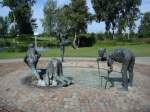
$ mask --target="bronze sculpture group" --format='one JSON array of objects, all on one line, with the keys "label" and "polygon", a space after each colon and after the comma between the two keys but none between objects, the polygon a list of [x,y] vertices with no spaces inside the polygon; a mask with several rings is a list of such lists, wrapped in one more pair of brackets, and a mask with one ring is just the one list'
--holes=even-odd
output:
[{"label": "bronze sculpture group", "polygon": [[[63,70],[62,63],[64,61],[63,56],[64,58],[64,49],[65,45],[69,44],[73,44],[72,43],[70,40],[66,40],[62,37],[58,37],[60,38],[61,59],[63,60],[59,61],[61,60],[55,58],[50,60],[46,68],[46,72],[44,76],[41,76],[38,72],[36,67],[39,59],[41,55],[38,53],[34,46],[34,44],[29,44],[26,56],[25,55],[24,61],[28,66],[31,70],[33,75],[35,75],[38,80],[39,85],[43,86],[48,85],[53,85],[58,86],[56,85],[63,86],[68,86],[72,84],[73,82],[72,80],[67,77],[66,78],[63,74]],[[98,54],[99,56],[97,60],[98,62],[101,61],[107,61],[107,64],[109,68],[108,73],[110,74],[113,70],[113,63],[114,61],[122,63],[122,67],[121,71],[122,75],[122,84],[123,90],[128,90],[128,86],[132,86],[133,84],[133,70],[135,62],[135,57],[133,53],[129,50],[124,48],[119,48],[113,49],[111,53],[109,54],[106,53],[106,49],[105,48],[101,48],[98,50]],[[129,74],[129,80],[128,77],[128,72]]]}]

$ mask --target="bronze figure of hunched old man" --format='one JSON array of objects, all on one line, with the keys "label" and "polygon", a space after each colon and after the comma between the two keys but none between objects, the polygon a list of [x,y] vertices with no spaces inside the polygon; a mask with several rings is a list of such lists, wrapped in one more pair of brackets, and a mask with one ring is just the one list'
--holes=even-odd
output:
[{"label": "bronze figure of hunched old man", "polygon": [[[107,63],[110,68],[110,71],[108,72],[112,72],[113,70],[113,66],[112,66],[114,61],[121,63],[122,63],[122,67],[121,71],[122,75],[122,84],[123,88],[121,89],[126,90],[128,90],[128,86],[132,86],[133,84],[133,75],[134,77],[133,70],[135,62],[135,57],[133,53],[129,50],[125,48],[114,48],[111,53],[107,55]],[[100,48],[99,50],[99,54],[100,60],[105,59],[106,53],[106,49],[104,48]],[[128,78],[128,74],[126,73],[129,73],[129,81]]]}]

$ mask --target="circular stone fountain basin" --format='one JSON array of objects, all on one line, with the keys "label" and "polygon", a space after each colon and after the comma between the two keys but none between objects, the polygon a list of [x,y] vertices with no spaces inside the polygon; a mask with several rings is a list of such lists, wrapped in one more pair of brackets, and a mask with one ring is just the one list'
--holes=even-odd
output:
[{"label": "circular stone fountain basin", "polygon": [[[100,75],[97,68],[83,67],[64,67],[63,70],[64,75],[67,77],[69,77],[73,79],[74,80],[74,84],[77,84],[82,86],[96,88],[105,87],[106,82],[107,78],[107,70],[101,69],[100,70]],[[121,74],[120,74],[116,72],[112,72],[110,75],[110,80],[114,83],[115,87],[117,85],[122,85],[120,84],[121,82]],[[37,86],[37,81],[34,77],[33,78],[31,74],[30,76],[26,77],[24,81],[27,84],[31,86]],[[108,80],[107,87],[108,88],[112,86],[112,83],[109,81]]]}]

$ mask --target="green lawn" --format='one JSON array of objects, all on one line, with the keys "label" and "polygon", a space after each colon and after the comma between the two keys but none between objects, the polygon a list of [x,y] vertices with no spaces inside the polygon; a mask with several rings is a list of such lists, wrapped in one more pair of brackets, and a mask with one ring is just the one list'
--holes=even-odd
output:
[{"label": "green lawn", "polygon": [[[107,45],[107,46],[103,44],[97,44],[92,47],[86,47],[82,48],[74,49],[71,47],[66,47],[65,52],[65,56],[68,57],[97,57],[97,52],[98,48],[103,47],[107,48],[107,49],[109,52],[113,49],[111,48],[122,47],[127,48],[134,52],[135,55],[141,57],[146,56],[150,56],[150,44],[141,44],[133,45],[135,44],[131,45],[130,44],[126,45]],[[0,52],[0,59],[13,58],[23,58],[25,56],[25,52],[20,52],[22,53],[16,52]],[[54,56],[58,57],[60,53],[59,48],[55,48],[41,52],[43,58],[44,57],[56,57]]]}]

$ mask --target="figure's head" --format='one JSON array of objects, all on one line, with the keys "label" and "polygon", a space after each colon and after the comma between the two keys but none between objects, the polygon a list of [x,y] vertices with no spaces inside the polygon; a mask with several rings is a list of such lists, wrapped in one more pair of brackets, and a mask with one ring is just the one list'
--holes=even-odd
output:
[{"label": "figure's head", "polygon": [[106,53],[106,48],[100,48],[98,51],[98,56],[102,58],[103,58],[105,53]]},{"label": "figure's head", "polygon": [[34,48],[36,46],[32,43],[31,42],[28,46],[28,48]]}]

